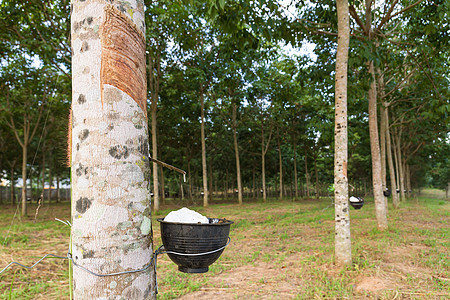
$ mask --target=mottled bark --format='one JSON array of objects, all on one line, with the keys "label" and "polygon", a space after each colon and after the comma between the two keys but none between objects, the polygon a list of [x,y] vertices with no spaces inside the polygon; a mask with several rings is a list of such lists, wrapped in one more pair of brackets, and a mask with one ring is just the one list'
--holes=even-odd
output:
[{"label": "mottled bark", "polygon": [[338,46],[336,56],[335,100],[335,147],[334,170],[335,198],[335,260],[336,264],[343,266],[351,265],[352,261],[351,251],[350,220],[348,202],[348,183],[347,172],[348,150],[347,123],[347,78],[348,58],[349,36],[348,0],[337,0],[338,28]]},{"label": "mottled bark", "polygon": [[205,129],[204,102],[203,85],[201,85],[200,90],[201,113],[201,137],[202,159],[202,168],[203,190],[203,205],[204,207],[208,207],[208,185],[207,172],[206,151],[206,146]]},{"label": "mottled bark", "polygon": [[[72,255],[75,263],[99,274],[138,270],[149,264],[153,254],[149,184],[149,150],[146,108],[146,84],[144,7],[142,1],[113,3],[104,1],[73,1],[71,14],[72,62],[72,142],[71,153],[72,201]],[[156,299],[153,267],[141,272],[103,277],[94,276],[75,266],[73,270],[73,299]]]},{"label": "mottled bark", "polygon": [[383,193],[382,185],[381,162],[378,128],[377,119],[377,97],[375,76],[375,72],[373,62],[368,62],[369,69],[369,73],[371,76],[371,82],[369,90],[369,131],[372,162],[372,182],[376,216],[378,229],[382,231],[387,229],[388,226],[387,221],[387,216],[386,205]]}]

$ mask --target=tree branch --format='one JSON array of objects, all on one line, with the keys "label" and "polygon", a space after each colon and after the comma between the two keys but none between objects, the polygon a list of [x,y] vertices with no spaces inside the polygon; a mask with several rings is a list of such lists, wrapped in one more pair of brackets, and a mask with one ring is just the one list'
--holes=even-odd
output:
[{"label": "tree branch", "polygon": [[410,5],[398,12],[391,16],[388,20],[393,18],[398,15],[399,15],[416,6],[425,0],[420,0]]},{"label": "tree branch", "polygon": [[353,5],[351,5],[350,4],[349,9],[350,14],[355,21],[364,32],[366,32],[366,29],[364,24],[360,18],[359,17]]},{"label": "tree branch", "polygon": [[395,7],[398,2],[398,0],[394,0],[385,16],[381,21],[377,28],[377,31],[380,31],[383,25],[390,19],[392,11],[393,11]]}]

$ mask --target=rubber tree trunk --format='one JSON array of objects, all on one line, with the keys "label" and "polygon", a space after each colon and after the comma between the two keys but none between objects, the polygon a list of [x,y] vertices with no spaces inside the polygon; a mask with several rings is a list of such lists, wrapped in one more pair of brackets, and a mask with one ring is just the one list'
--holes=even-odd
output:
[{"label": "rubber tree trunk", "polygon": [[305,144],[304,148],[305,156],[305,168],[306,186],[306,193],[308,198],[310,198],[310,183],[308,170],[307,155],[307,147]]},{"label": "rubber tree trunk", "polygon": [[233,137],[235,154],[236,164],[237,185],[238,191],[238,203],[241,204],[243,203],[242,187],[241,176],[240,164],[239,151],[237,137],[237,119],[236,121],[237,115],[237,106],[234,102],[233,104],[232,111],[232,121]]},{"label": "rubber tree trunk", "polygon": [[27,161],[28,143],[28,139],[25,135],[22,148],[22,180],[21,201],[21,215],[23,216],[27,216],[27,184],[26,186],[27,180]]},{"label": "rubber tree trunk", "polygon": [[15,183],[14,172],[14,168],[12,167],[10,171],[11,176],[10,189],[10,200],[12,205],[15,206]]},{"label": "rubber tree trunk", "polygon": [[297,165],[297,159],[296,144],[296,140],[295,135],[294,133],[293,142],[294,160],[294,176],[295,194],[295,200],[297,200],[299,196],[298,183]]},{"label": "rubber tree trunk", "polygon": [[204,105],[204,101],[203,86],[202,84],[200,87],[200,91],[201,113],[201,137],[202,159],[202,167],[203,189],[203,207],[208,207],[208,181],[207,170],[206,149],[205,127]]},{"label": "rubber tree trunk", "polygon": [[348,183],[347,172],[348,150],[347,121],[347,78],[348,58],[349,36],[349,9],[347,0],[337,0],[338,28],[338,46],[336,56],[335,102],[335,147],[334,170],[335,198],[335,260],[337,265],[346,266],[351,265],[352,261],[351,248],[350,223],[350,219],[348,203]]},{"label": "rubber tree trunk", "polygon": [[[208,165],[208,171],[209,179],[208,183],[209,185],[208,192],[209,200],[212,201],[214,200],[214,195],[215,191],[213,188],[213,182],[214,178],[212,169],[213,159],[212,155],[210,155],[210,157]],[[216,185],[217,187],[217,182]]]},{"label": "rubber tree trunk", "polygon": [[369,73],[371,76],[371,82],[369,90],[369,129],[372,166],[372,181],[376,216],[378,229],[382,231],[386,230],[388,226],[387,221],[387,216],[386,205],[383,193],[382,184],[381,161],[377,119],[377,98],[375,74],[373,63],[371,60],[368,64],[369,66]]},{"label": "rubber tree trunk", "polygon": [[315,198],[318,200],[320,197],[320,187],[318,174],[317,159],[317,153],[315,149],[314,159],[314,163],[315,177]]},{"label": "rubber tree trunk", "polygon": [[399,169],[399,184],[401,199],[404,200],[406,199],[404,190],[405,192],[404,171],[404,163],[402,158],[401,147],[401,131],[400,131],[397,136],[396,139],[397,154]]},{"label": "rubber tree trunk", "polygon": [[165,203],[166,200],[165,195],[165,184],[164,171],[164,167],[161,165],[159,166],[160,170],[160,181],[161,199],[162,203],[166,204]]},{"label": "rubber tree trunk", "polygon": [[265,156],[267,152],[268,147],[270,143],[270,136],[266,147],[265,140],[265,135],[263,122],[261,122],[261,159],[262,179],[262,183],[263,197],[263,201],[266,202],[267,198],[266,178],[265,173]]},{"label": "rubber tree trunk", "polygon": [[[386,153],[386,129],[387,131],[386,122],[386,108],[383,104],[380,107],[380,147],[381,167],[382,187],[383,193],[387,188]],[[379,98],[383,101],[385,93],[384,77],[383,74],[379,68],[377,68],[377,74],[378,90]],[[388,198],[384,197],[386,209],[388,208]],[[378,47],[378,42],[377,45]]]},{"label": "rubber tree trunk", "polygon": [[[150,92],[151,90],[151,126],[152,148],[152,155],[154,159],[157,159],[158,148],[157,141],[157,104],[159,97],[159,90],[161,74],[161,53],[160,44],[159,42],[156,48],[156,54],[151,51],[148,56],[148,67],[149,71],[148,73]],[[154,208],[157,212],[160,208],[159,190],[158,171],[158,166],[156,162],[153,162],[153,180]]]},{"label": "rubber tree trunk", "polygon": [[280,187],[279,196],[279,200],[282,201],[283,199],[283,176],[282,159],[281,144],[279,132],[279,130],[277,127],[277,140],[279,159],[279,181]]},{"label": "rubber tree trunk", "polygon": [[[42,205],[44,203],[45,191],[45,163],[46,165],[45,156],[45,151],[43,151],[42,163],[41,176],[41,192],[40,199],[39,199]],[[32,183],[31,186],[32,188]]]},{"label": "rubber tree trunk", "polygon": [[60,177],[58,174],[56,178],[57,184],[57,196],[56,200],[58,204],[61,200],[60,187]]},{"label": "rubber tree trunk", "polygon": [[[71,250],[74,263],[96,273],[104,275],[119,272],[140,270],[149,264],[153,255],[149,182],[149,142],[146,106],[147,92],[145,50],[145,27],[143,2],[121,2],[117,7],[106,1],[74,1],[71,18],[72,72],[72,142],[71,153],[72,213]],[[144,271],[113,276],[97,277],[75,266],[73,270],[73,299],[156,299],[154,268],[150,267]]]},{"label": "rubber tree trunk", "polygon": [[399,208],[399,197],[396,191],[397,189],[396,177],[395,172],[393,160],[391,141],[390,133],[389,116],[389,109],[387,106],[385,110],[386,117],[385,115],[386,127],[386,149],[388,164],[390,178],[391,188],[391,193],[392,197],[393,205],[395,209]]}]

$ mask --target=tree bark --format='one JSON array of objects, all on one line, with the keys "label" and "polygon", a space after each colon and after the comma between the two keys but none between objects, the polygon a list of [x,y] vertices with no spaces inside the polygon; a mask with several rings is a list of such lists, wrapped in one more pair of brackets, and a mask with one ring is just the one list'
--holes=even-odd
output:
[{"label": "tree bark", "polygon": [[12,166],[10,171],[11,173],[10,193],[10,197],[11,203],[14,207],[15,205],[15,182],[14,173],[14,169]]},{"label": "tree bark", "polygon": [[208,185],[207,172],[206,151],[205,129],[204,104],[204,101],[203,86],[202,84],[200,87],[200,91],[201,113],[201,137],[202,159],[202,166],[203,188],[203,207],[208,207]]},{"label": "tree bark", "polygon": [[[149,70],[149,82],[151,93],[151,126],[152,148],[152,158],[156,159],[158,158],[157,151],[157,103],[159,95],[158,94],[158,89],[156,88],[157,82],[155,79],[157,77],[154,73],[154,64],[153,59],[151,55],[148,56]],[[153,162],[152,166],[153,168],[153,194],[154,210],[158,212],[160,208],[159,193],[158,168],[157,162]],[[156,63],[158,64],[158,60]]]},{"label": "tree bark", "polygon": [[[42,205],[44,203],[45,191],[45,162],[46,164],[45,157],[45,151],[43,151],[42,163],[41,176],[41,192],[40,199]],[[31,186],[32,188],[32,183]]]},{"label": "tree bark", "polygon": [[237,115],[237,106],[234,102],[233,105],[232,110],[232,121],[233,137],[235,154],[236,164],[237,185],[238,191],[238,203],[241,205],[243,202],[242,188],[241,175],[240,165],[239,152],[237,137],[237,119],[236,121]]},{"label": "tree bark", "polygon": [[[73,54],[72,59],[72,113],[71,179],[72,183],[72,213],[71,250],[73,262],[95,273],[104,275],[119,272],[140,270],[150,263],[153,255],[149,182],[149,141],[146,103],[147,95],[145,52],[145,27],[143,2],[122,2],[118,8],[107,1],[74,1],[71,17],[72,30],[71,34]],[[156,299],[155,288],[155,274],[152,266],[143,271],[114,276],[97,277],[75,266],[73,270],[73,299]]]},{"label": "tree bark", "polygon": [[293,142],[294,160],[294,175],[295,193],[295,200],[298,200],[299,195],[298,186],[298,182],[297,165],[297,159],[296,144],[296,140],[295,135],[294,133]]},{"label": "tree bark", "polygon": [[61,200],[60,189],[60,177],[58,174],[56,178],[57,180],[57,198],[56,200],[58,204]]},{"label": "tree bark", "polygon": [[385,202],[382,187],[381,165],[381,161],[378,130],[377,119],[377,102],[376,83],[374,66],[372,61],[368,62],[369,68],[369,73],[371,76],[371,82],[369,90],[369,131],[372,162],[372,177],[373,190],[375,205],[375,209],[378,229],[382,231],[386,230],[388,226],[387,221],[387,215]]},{"label": "tree bark", "polygon": [[23,216],[27,216],[27,184],[26,186],[27,180],[27,170],[26,168],[27,164],[28,138],[24,136],[24,138],[22,150],[22,180],[21,203],[22,203],[21,210],[21,215]]},{"label": "tree bark", "polygon": [[165,203],[166,200],[165,195],[165,183],[164,172],[164,168],[161,164],[160,167],[160,183],[161,197],[162,203]]},{"label": "tree bark", "polygon": [[282,161],[281,144],[279,132],[279,130],[277,127],[277,140],[279,159],[279,175],[280,173],[279,182],[280,186],[279,199],[281,202],[283,199],[283,174]]},{"label": "tree bark", "polygon": [[396,136],[397,156],[399,168],[399,186],[400,190],[401,200],[405,200],[405,193],[404,172],[404,163],[402,158],[401,147],[401,129]]},{"label": "tree bark", "polygon": [[391,139],[390,135],[389,114],[389,110],[387,106],[384,112],[385,112],[386,116],[385,118],[386,124],[386,148],[388,164],[390,178],[391,186],[391,192],[393,204],[394,208],[397,209],[399,208],[399,200],[397,192],[396,193],[397,187],[396,178],[393,161],[392,152]]},{"label": "tree bark", "polygon": [[310,190],[309,185],[310,187],[309,176],[308,170],[307,155],[307,147],[305,144],[304,148],[305,156],[305,168],[306,186],[306,190],[307,198],[310,198]]},{"label": "tree bark", "polygon": [[338,46],[336,56],[335,100],[335,152],[334,173],[335,195],[335,260],[337,265],[346,266],[351,265],[352,261],[351,248],[350,225],[350,220],[348,204],[348,183],[347,172],[348,150],[347,123],[347,79],[349,36],[349,23],[348,0],[336,0],[338,19]]},{"label": "tree bark", "polygon": [[317,153],[315,149],[314,160],[315,178],[316,181],[315,186],[315,194],[317,201],[320,197],[320,187],[318,174],[317,161]]},{"label": "tree bark", "polygon": [[263,120],[261,120],[261,149],[262,177],[263,200],[265,203],[267,199],[267,197],[266,178],[265,173],[265,156],[268,150],[272,134],[272,128],[268,139],[267,146],[265,143],[265,136]]},{"label": "tree bark", "polygon": [[[380,107],[380,147],[381,167],[382,187],[383,193],[387,189],[386,162],[386,129],[387,131],[386,124],[386,109],[382,102],[382,104]],[[384,99],[384,78],[382,73],[380,69],[377,70],[378,75],[377,79],[378,85],[378,92],[380,96],[379,99]],[[386,210],[388,206],[388,198],[384,196]]]}]

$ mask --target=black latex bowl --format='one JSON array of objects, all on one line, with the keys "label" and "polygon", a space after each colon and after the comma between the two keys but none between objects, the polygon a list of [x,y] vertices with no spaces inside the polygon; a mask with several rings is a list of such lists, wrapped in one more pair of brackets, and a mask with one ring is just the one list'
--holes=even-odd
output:
[{"label": "black latex bowl", "polygon": [[161,237],[164,248],[168,253],[169,258],[178,266],[179,271],[187,273],[204,273],[208,271],[210,265],[216,261],[220,256],[224,249],[213,253],[203,255],[189,256],[174,254],[169,252],[175,252],[185,254],[196,254],[208,252],[216,250],[226,246],[228,241],[229,236],[230,226],[233,222],[225,219],[215,219],[209,218],[209,224],[191,224],[167,222],[162,218],[158,219],[161,229]]},{"label": "black latex bowl", "polygon": [[356,198],[360,201],[356,202],[349,201],[351,206],[355,209],[359,209],[363,207],[364,203],[364,199],[360,197],[358,197]]}]

